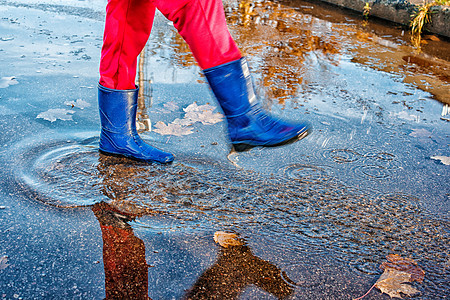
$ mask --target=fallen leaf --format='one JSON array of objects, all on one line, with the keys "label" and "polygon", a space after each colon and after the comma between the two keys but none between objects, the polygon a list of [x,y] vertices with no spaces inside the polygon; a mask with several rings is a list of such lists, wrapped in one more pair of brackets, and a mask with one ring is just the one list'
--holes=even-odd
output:
[{"label": "fallen leaf", "polygon": [[214,241],[220,245],[221,246],[226,248],[230,246],[239,246],[243,245],[243,241],[239,240],[237,235],[232,233],[229,233],[221,231],[217,231],[214,235]]},{"label": "fallen leaf", "polygon": [[412,281],[412,275],[409,273],[397,270],[397,269],[386,267],[383,273],[375,284],[376,289],[377,287],[381,292],[387,294],[391,297],[402,298],[400,293],[411,296],[420,292],[408,284],[405,284]]},{"label": "fallen leaf", "polygon": [[0,88],[7,88],[9,86],[14,85],[19,83],[14,76],[10,77],[4,77],[0,78]]},{"label": "fallen leaf", "polygon": [[216,107],[207,104],[198,106],[195,102],[183,109],[186,113],[184,118],[192,122],[192,124],[196,122],[200,122],[205,125],[212,125],[222,121],[223,119],[223,115],[219,113],[213,113]]},{"label": "fallen leaf", "polygon": [[49,109],[48,111],[38,114],[37,118],[41,118],[48,121],[53,122],[57,120],[58,119],[66,121],[70,121],[73,120],[71,114],[75,113],[76,112],[72,110],[62,109]]},{"label": "fallen leaf", "polygon": [[412,121],[418,121],[419,116],[418,115],[414,115],[410,114],[405,111],[400,111],[402,112],[394,113],[390,113],[391,116],[396,117],[403,120]]},{"label": "fallen leaf", "polygon": [[[223,115],[219,113],[213,113],[213,111],[216,107],[207,104],[198,106],[195,102],[183,109],[185,111],[185,115],[183,119],[176,118],[172,123],[166,124],[162,122],[158,122],[155,126],[156,129],[154,131],[162,135],[171,135],[180,136],[185,135],[192,134],[192,128],[187,127],[197,122],[200,122],[205,125],[212,125],[219,122],[223,121]],[[168,103],[163,106],[168,109],[174,109],[179,107],[174,103]]]},{"label": "fallen leaf", "polygon": [[2,256],[0,259],[0,270],[6,269],[9,265],[8,263],[7,265],[8,259],[8,257],[6,256]]},{"label": "fallen leaf", "polygon": [[431,159],[438,160],[445,165],[450,165],[450,157],[444,156],[432,156]]},{"label": "fallen leaf", "polygon": [[373,286],[369,290],[366,294],[353,300],[359,300],[365,297],[375,287],[379,289],[382,293],[386,293],[391,297],[402,298],[400,293],[410,296],[420,292],[407,283],[415,281],[422,282],[424,278],[425,273],[417,264],[413,259],[402,257],[396,254],[391,254],[386,257],[388,261],[381,264],[380,267],[384,272]]},{"label": "fallen leaf", "polygon": [[204,125],[212,125],[222,121],[224,119],[223,118],[222,114],[218,113],[214,113],[211,111],[203,111],[201,112],[187,112],[185,116],[185,118],[193,122],[193,123],[197,122],[201,122]]},{"label": "fallen leaf", "polygon": [[154,132],[158,133],[162,135],[169,135],[180,136],[192,134],[192,128],[184,126],[182,126],[178,124],[171,123],[167,125],[163,122],[160,121],[155,124],[155,127]]},{"label": "fallen leaf", "polygon": [[383,262],[380,267],[383,271],[387,268],[391,268],[411,274],[411,281],[415,281],[422,282],[424,278],[425,272],[419,267],[415,261],[409,258],[404,258],[399,255],[395,254],[390,254],[386,257],[389,262]]},{"label": "fallen leaf", "polygon": [[412,131],[409,135],[413,137],[420,138],[426,138],[430,137],[432,133],[429,131],[425,129],[413,129],[413,133]]},{"label": "fallen leaf", "polygon": [[198,106],[196,102],[194,102],[183,109],[183,111],[188,112],[194,112],[209,111],[207,110],[211,111],[215,109],[215,107],[207,104]]},{"label": "fallen leaf", "polygon": [[194,124],[195,122],[189,119],[185,118],[181,119],[177,118],[171,123],[173,124],[177,124],[183,126],[189,126]]},{"label": "fallen leaf", "polygon": [[170,101],[168,102],[163,105],[165,109],[169,110],[170,111],[175,111],[179,109],[179,107],[174,101]]},{"label": "fallen leaf", "polygon": [[64,102],[64,104],[72,107],[76,107],[82,109],[86,108],[91,106],[88,102],[81,99],[77,99],[76,101],[68,101]]}]

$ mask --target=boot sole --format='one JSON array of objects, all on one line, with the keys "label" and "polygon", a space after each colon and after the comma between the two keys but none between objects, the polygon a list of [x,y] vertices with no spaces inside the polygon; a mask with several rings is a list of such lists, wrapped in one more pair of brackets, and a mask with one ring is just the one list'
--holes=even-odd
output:
[{"label": "boot sole", "polygon": [[136,158],[135,157],[122,154],[108,152],[102,151],[104,150],[99,149],[99,152],[104,155],[107,156],[118,158],[124,158],[139,162],[148,163],[166,164],[170,164],[174,161],[173,160],[166,162],[161,162],[154,160],[147,160]]},{"label": "boot sole", "polygon": [[298,135],[279,143],[270,145],[253,145],[245,143],[240,143],[232,144],[232,150],[236,151],[237,152],[244,152],[256,147],[276,147],[291,144],[304,138],[311,132],[311,129],[308,129]]}]

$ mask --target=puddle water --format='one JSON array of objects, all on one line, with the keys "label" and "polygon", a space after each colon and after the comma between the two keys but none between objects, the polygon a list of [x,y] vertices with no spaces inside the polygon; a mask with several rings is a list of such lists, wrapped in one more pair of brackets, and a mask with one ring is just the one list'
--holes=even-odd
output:
[{"label": "puddle water", "polygon": [[[379,263],[390,253],[407,253],[418,261],[427,273],[427,279],[436,285],[445,284],[445,267],[448,262],[448,222],[437,218],[420,207],[420,200],[412,195],[399,193],[382,194],[344,185],[334,178],[328,167],[311,165],[293,164],[281,168],[281,172],[270,176],[225,165],[206,158],[178,157],[176,163],[170,165],[146,164],[99,154],[97,147],[97,138],[79,133],[69,139],[67,134],[60,140],[53,136],[50,142],[29,147],[30,140],[13,150],[18,155],[15,162],[17,179],[30,192],[30,196],[40,201],[61,207],[81,206],[104,202],[109,204],[114,210],[126,215],[142,216],[130,224],[135,228],[160,232],[168,232],[175,229],[184,232],[207,232],[217,228],[239,232],[243,235],[259,236],[277,243],[282,248],[293,250],[300,245],[304,249],[313,248],[323,252],[333,253],[336,259],[365,274],[380,274]],[[383,166],[367,165],[358,171],[372,177],[385,177],[389,174]],[[340,150],[329,152],[340,163],[363,157],[355,152]],[[156,222],[152,218],[146,222],[145,215],[168,217],[170,222]],[[394,157],[385,153],[377,153],[370,158],[391,161]],[[425,285],[425,289],[436,295],[443,292],[436,287]]]}]

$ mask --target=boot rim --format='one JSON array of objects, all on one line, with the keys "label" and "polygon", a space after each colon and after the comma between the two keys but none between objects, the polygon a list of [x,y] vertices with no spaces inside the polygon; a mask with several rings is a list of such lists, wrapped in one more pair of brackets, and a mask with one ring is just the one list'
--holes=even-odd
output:
[{"label": "boot rim", "polygon": [[136,88],[135,89],[131,89],[121,90],[109,88],[104,86],[99,83],[98,82],[98,87],[100,90],[112,92],[126,92],[124,93],[133,92],[137,92],[139,90],[139,86],[135,85]]}]

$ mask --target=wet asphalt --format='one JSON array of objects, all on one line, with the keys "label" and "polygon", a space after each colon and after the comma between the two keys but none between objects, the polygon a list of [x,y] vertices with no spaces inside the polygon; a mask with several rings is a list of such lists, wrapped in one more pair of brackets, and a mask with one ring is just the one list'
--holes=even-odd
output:
[{"label": "wet asphalt", "polygon": [[[392,253],[413,258],[426,272],[424,283],[413,283],[421,292],[415,299],[445,299],[449,286],[448,240],[449,224],[449,112],[446,100],[448,58],[441,49],[448,49],[448,42],[429,37],[420,55],[404,36],[404,30],[375,20],[367,26],[359,15],[305,2],[253,8],[254,14],[230,4],[227,8],[230,30],[249,59],[260,94],[265,95],[264,107],[284,119],[308,121],[314,129],[307,138],[285,147],[230,154],[223,121],[212,125],[197,123],[180,131],[193,133],[180,136],[155,133],[156,123],[170,124],[177,118],[187,118],[184,109],[193,103],[216,105],[200,71],[168,21],[158,14],[141,69],[144,103],[140,110],[144,124],[149,118],[153,130],[141,134],[151,144],[175,154],[177,160],[171,165],[150,165],[102,155],[97,152],[99,129],[96,93],[105,1],[69,1],[65,2],[5,1],[0,2],[0,298],[5,299],[102,299],[106,298],[153,299],[209,298],[272,299],[352,299],[365,294],[381,274],[380,265]],[[246,245],[223,249],[212,240],[215,230],[236,232]],[[389,299],[375,289],[365,299]]]}]

